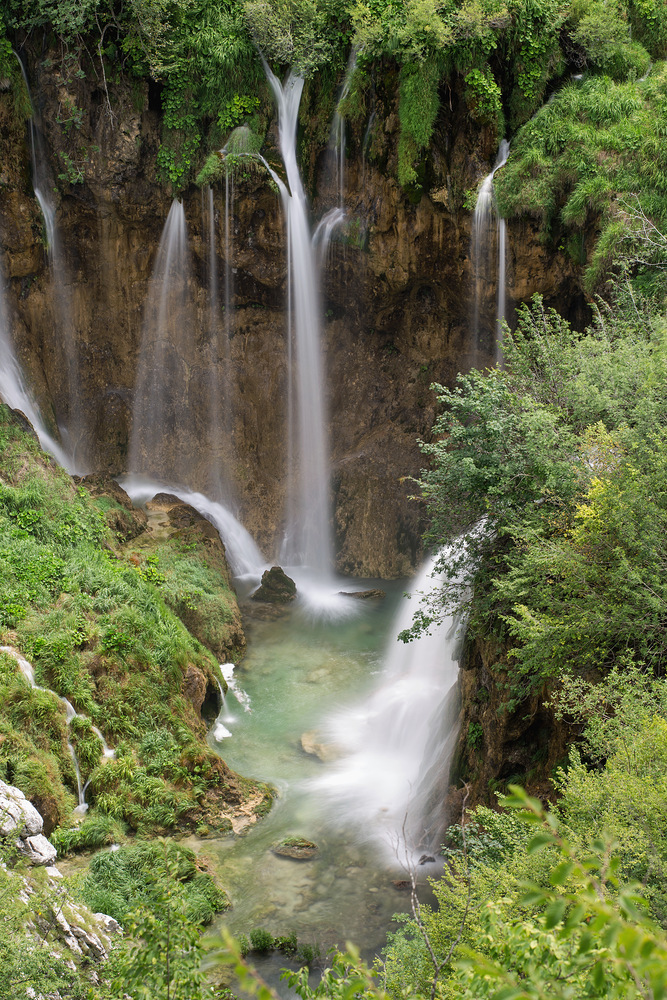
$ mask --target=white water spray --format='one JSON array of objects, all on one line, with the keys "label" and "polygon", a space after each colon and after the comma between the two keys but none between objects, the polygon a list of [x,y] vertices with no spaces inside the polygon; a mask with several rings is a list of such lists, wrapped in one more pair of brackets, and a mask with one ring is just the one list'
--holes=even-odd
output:
[{"label": "white water spray", "polygon": [[184,205],[175,200],[172,205],[163,230],[153,270],[146,303],[134,398],[132,430],[129,455],[130,472],[174,478],[187,476],[187,459],[184,466],[183,453],[188,454],[188,445],[176,456],[172,444],[176,435],[183,436],[193,449],[200,443],[193,422],[194,416],[189,405],[188,392],[189,373],[194,364],[195,326],[189,290],[190,263]]},{"label": "white water spray", "polygon": [[53,195],[55,187],[49,166],[25,68],[19,56],[15,53],[22,75],[31,109],[31,117],[29,121],[32,180],[34,193],[43,215],[47,244],[47,250],[55,309],[55,323],[59,332],[65,370],[67,374],[68,406],[69,411],[65,418],[59,417],[61,436],[66,440],[71,457],[65,467],[72,471],[75,465],[85,464],[85,456],[81,454],[82,441],[85,436],[85,421],[79,394],[80,381],[77,343],[74,329],[71,298],[68,291],[70,283],[56,218],[57,205]]},{"label": "white water spray", "polygon": [[331,126],[328,150],[328,158],[333,167],[334,178],[338,197],[338,207],[343,210],[345,193],[346,138],[345,119],[339,110],[341,104],[349,94],[352,78],[357,64],[357,50],[353,48],[350,53],[344,78]]},{"label": "white water spray", "polygon": [[506,224],[496,210],[493,186],[494,174],[507,162],[510,147],[508,141],[502,140],[492,171],[485,177],[480,188],[473,217],[472,236],[472,254],[475,284],[473,326],[476,346],[480,348],[480,316],[483,287],[490,280],[493,263],[493,238],[495,229],[495,244],[497,249],[496,284],[496,359],[501,361],[501,350],[500,343],[506,310]]},{"label": "white water spray", "polygon": [[[334,806],[337,823],[355,827],[362,838],[379,839],[393,851],[398,847],[419,850],[436,848],[445,823],[441,812],[448,784],[449,763],[456,738],[458,654],[461,629],[455,619],[448,618],[408,645],[394,639],[387,650],[382,683],[362,704],[336,713],[321,729],[323,739],[341,753],[340,760],[329,766],[326,774],[314,782],[319,792]],[[392,630],[394,635],[410,627],[419,594],[433,592],[443,581],[434,571],[443,553],[428,559],[412,588],[413,599],[403,599]]]},{"label": "white water spray", "polygon": [[298,111],[304,80],[291,72],[283,87],[265,62],[265,69],[278,109],[280,144],[288,185],[279,184],[287,221],[289,269],[288,337],[294,336],[291,379],[296,368],[296,421],[290,420],[290,437],[296,441],[291,450],[295,467],[288,506],[288,525],[281,559],[291,565],[305,565],[324,578],[330,573],[332,546],[329,519],[329,473],[328,469],[323,372],[320,339],[321,318],[316,265],[309,230],[306,199],[296,158],[296,132]]}]

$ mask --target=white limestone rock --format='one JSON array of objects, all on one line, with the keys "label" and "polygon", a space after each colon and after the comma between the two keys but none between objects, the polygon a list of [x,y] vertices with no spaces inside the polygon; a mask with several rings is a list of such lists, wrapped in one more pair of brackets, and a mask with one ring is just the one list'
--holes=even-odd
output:
[{"label": "white limestone rock", "polygon": [[43,866],[51,866],[57,857],[57,851],[42,833],[17,840],[17,846],[22,853],[32,865]]},{"label": "white limestone rock", "polygon": [[0,780],[0,836],[6,837],[14,834],[21,838],[41,835],[43,828],[43,820],[39,812],[26,798],[22,791]]}]

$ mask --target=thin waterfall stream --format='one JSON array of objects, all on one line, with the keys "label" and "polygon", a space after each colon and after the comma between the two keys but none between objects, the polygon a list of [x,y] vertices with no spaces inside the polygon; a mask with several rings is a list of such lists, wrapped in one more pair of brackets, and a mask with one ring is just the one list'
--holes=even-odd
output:
[{"label": "thin waterfall stream", "polygon": [[480,187],[473,217],[471,254],[472,258],[474,287],[472,323],[476,347],[481,348],[483,290],[485,285],[495,281],[495,358],[499,363],[502,359],[502,346],[503,322],[506,317],[506,223],[497,211],[493,187],[495,173],[506,164],[511,146],[506,140],[502,140],[493,168],[484,179]]},{"label": "thin waterfall stream", "polygon": [[57,462],[71,473],[76,471],[72,464],[71,459],[64,449],[47,430],[38,407],[27,385],[12,342],[5,298],[4,282],[0,274],[0,399],[11,408],[20,411],[30,422],[38,437],[41,447],[54,458]]},{"label": "thin waterfall stream", "polygon": [[[34,690],[46,692],[58,700],[64,708],[68,729],[75,718],[80,717],[69,700],[50,689],[39,686],[36,682],[32,664],[13,647],[4,645],[0,647],[0,651],[12,657],[16,662],[24,678]],[[85,795],[88,783],[83,784],[79,763],[76,752],[71,740],[68,740],[67,746],[76,775],[78,795],[78,805],[74,813],[81,814],[86,812],[88,807],[85,800]],[[111,759],[115,757],[115,751],[109,747],[99,728],[91,724],[91,728],[100,742],[104,759]]]},{"label": "thin waterfall stream", "polygon": [[85,420],[80,400],[79,386],[80,376],[79,355],[74,326],[72,304],[69,291],[70,277],[63,250],[57,218],[57,205],[52,194],[56,190],[47,157],[38,117],[24,65],[19,56],[15,53],[19,65],[32,113],[29,120],[31,167],[33,190],[44,220],[47,253],[53,294],[54,321],[59,333],[67,382],[68,412],[58,414],[59,430],[70,456],[64,465],[71,471],[86,464],[85,444]]}]

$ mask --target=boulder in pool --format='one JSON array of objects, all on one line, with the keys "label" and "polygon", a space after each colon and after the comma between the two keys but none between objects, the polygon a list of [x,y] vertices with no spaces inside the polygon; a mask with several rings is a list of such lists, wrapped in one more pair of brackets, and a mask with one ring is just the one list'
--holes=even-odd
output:
[{"label": "boulder in pool", "polygon": [[260,587],[252,596],[253,600],[274,604],[283,604],[295,600],[297,592],[296,585],[292,579],[288,577],[280,566],[274,566],[263,573]]}]

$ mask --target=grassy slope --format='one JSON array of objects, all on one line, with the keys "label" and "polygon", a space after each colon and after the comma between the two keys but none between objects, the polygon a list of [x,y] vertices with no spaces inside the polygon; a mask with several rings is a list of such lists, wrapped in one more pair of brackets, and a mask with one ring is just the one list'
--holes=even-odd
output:
[{"label": "grassy slope", "polygon": [[[205,822],[211,829],[227,828],[236,808],[249,798],[266,804],[267,790],[234,774],[208,747],[196,697],[191,701],[185,691],[215,683],[217,660],[184,626],[163,600],[159,575],[153,582],[142,561],[136,565],[107,527],[110,501],[94,498],[42,455],[34,440],[2,406],[0,420],[0,643],[20,650],[34,665],[37,682],[68,698],[84,719],[74,719],[69,735],[76,748],[84,781],[91,778],[88,800],[102,813],[144,833]],[[64,705],[47,692],[31,690],[11,655],[0,655],[0,776],[24,790],[46,817],[48,829],[63,823],[75,803],[76,780],[68,748]],[[116,752],[116,760],[103,762],[100,745],[87,720],[98,726]],[[195,550],[187,554],[192,573],[198,568]],[[221,579],[218,603],[225,598],[227,582]],[[207,586],[212,586],[211,567],[207,567]]]}]

